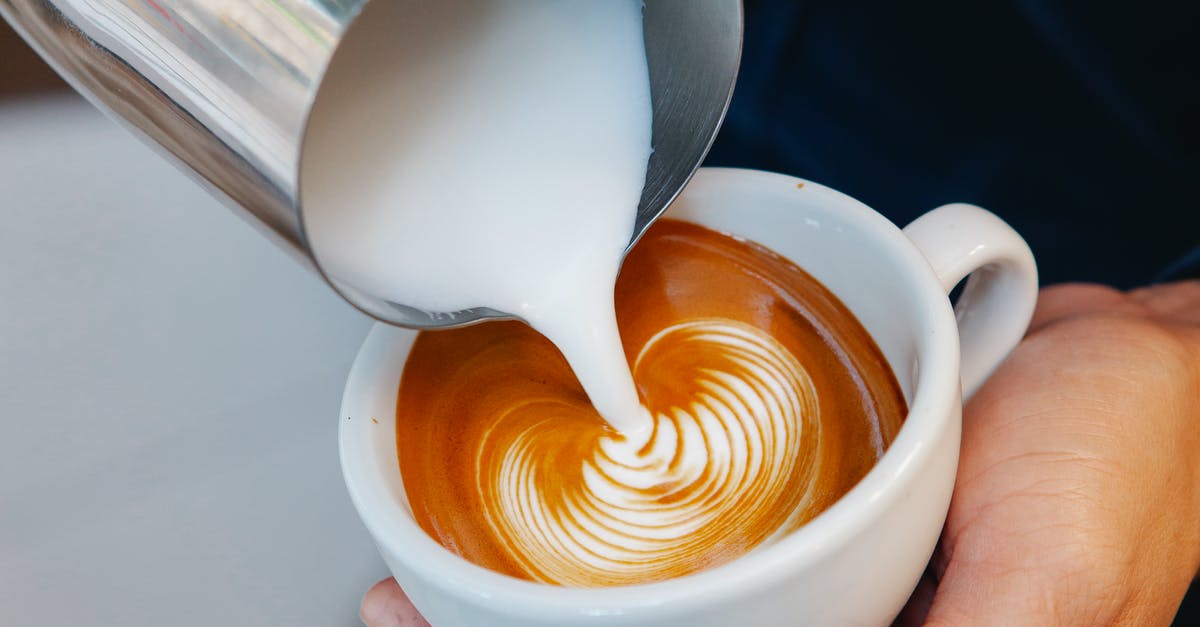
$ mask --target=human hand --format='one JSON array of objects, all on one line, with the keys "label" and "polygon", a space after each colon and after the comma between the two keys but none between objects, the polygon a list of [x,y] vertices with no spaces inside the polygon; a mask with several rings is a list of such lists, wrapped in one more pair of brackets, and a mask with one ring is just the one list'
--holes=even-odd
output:
[{"label": "human hand", "polygon": [[1200,281],[1147,287],[1127,294],[1099,286],[1071,285],[1045,289],[1028,335],[965,407],[962,452],[954,495],[938,553],[900,622],[915,625],[1168,625],[1200,564],[1200,347]]},{"label": "human hand", "polygon": [[[1029,335],[965,407],[962,456],[954,496],[942,541],[930,570],[900,620],[905,624],[960,625],[1060,624],[1168,624],[1200,564],[1200,436],[1200,282],[1183,282],[1124,293],[1099,286],[1072,285],[1044,289]],[[362,618],[368,626],[427,625],[390,578],[374,586],[363,599]]]}]

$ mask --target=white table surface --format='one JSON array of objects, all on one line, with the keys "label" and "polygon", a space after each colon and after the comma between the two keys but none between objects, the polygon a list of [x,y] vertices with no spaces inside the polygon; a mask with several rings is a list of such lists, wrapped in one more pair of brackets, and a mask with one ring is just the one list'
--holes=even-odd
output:
[{"label": "white table surface", "polygon": [[128,625],[357,625],[357,603],[366,586],[386,573],[344,490],[336,450],[337,413],[344,377],[369,322],[218,202],[133,137],[74,96],[0,103],[0,626]]}]

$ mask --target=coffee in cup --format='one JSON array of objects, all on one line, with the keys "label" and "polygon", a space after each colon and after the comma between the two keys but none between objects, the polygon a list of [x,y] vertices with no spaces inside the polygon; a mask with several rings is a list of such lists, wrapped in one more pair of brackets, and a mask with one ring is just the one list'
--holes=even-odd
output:
[{"label": "coffee in cup", "polygon": [[619,434],[596,412],[565,359],[550,341],[519,321],[498,322],[418,335],[404,370],[397,405],[398,460],[414,516],[424,530],[452,552],[494,571],[539,582],[582,587],[626,585],[665,580],[722,564],[797,529],[847,492],[878,460],[899,429],[907,408],[894,374],[868,333],[836,296],[793,263],[763,247],[688,222],[666,220],[653,226],[626,259],[616,287],[616,308],[625,354],[654,428],[646,434]]}]

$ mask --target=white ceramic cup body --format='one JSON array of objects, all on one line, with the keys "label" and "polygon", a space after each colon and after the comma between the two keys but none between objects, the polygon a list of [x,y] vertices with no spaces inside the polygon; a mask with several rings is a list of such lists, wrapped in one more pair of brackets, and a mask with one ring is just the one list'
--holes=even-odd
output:
[{"label": "white ceramic cup body", "polygon": [[[397,462],[395,419],[398,382],[416,332],[378,324],[368,336],[350,374],[339,419],[342,467],[350,495],[389,567],[416,607],[436,626],[687,625],[885,625],[897,614],[916,584],[934,548],[947,512],[958,460],[963,389],[973,390],[1019,340],[1030,318],[1036,297],[1036,271],[1027,246],[1007,225],[983,210],[962,204],[935,209],[903,231],[858,201],[820,185],[781,175],[749,170],[702,169],[666,214],[764,244],[808,271],[840,298],[872,335],[894,370],[911,411],[884,458],[850,492],[800,530],[720,567],[664,582],[618,588],[570,589],[518,580],[475,566],[443,548],[414,523]],[[958,324],[946,294],[961,278],[975,272],[959,303]],[[961,387],[959,323],[963,332]]]}]

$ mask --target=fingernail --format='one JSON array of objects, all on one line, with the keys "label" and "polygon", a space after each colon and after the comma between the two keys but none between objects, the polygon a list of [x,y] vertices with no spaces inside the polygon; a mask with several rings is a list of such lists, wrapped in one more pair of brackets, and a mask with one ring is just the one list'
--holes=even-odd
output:
[{"label": "fingernail", "polygon": [[376,611],[370,614],[367,613],[366,608],[363,608],[360,612],[359,616],[366,627],[404,627],[400,617],[390,612],[385,608],[380,611]]}]

